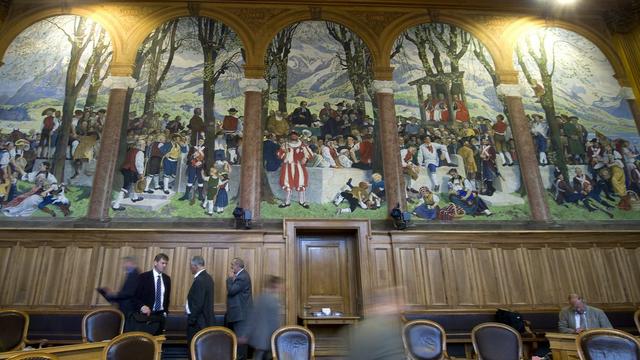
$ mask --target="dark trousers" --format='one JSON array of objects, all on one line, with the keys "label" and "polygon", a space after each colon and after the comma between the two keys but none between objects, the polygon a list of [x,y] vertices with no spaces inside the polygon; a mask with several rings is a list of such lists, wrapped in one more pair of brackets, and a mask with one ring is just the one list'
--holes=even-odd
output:
[{"label": "dark trousers", "polygon": [[[228,323],[230,329],[236,334],[237,338],[241,338],[242,337],[247,338],[247,328],[248,324],[246,320],[242,321],[232,322]],[[237,354],[237,360],[246,360],[247,358],[248,347],[247,343],[243,344],[238,343]]]},{"label": "dark trousers", "polygon": [[267,350],[261,350],[255,349],[253,360],[272,360],[273,358],[271,351]]}]

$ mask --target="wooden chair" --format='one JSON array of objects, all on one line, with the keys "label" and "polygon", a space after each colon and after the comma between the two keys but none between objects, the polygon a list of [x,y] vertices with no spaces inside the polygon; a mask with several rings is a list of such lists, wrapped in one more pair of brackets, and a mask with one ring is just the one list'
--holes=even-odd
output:
[{"label": "wooden chair", "polygon": [[305,327],[291,325],[293,326],[285,326],[278,329],[272,334],[271,341],[272,351],[274,360],[283,359],[310,360],[315,359],[315,339],[313,333]]},{"label": "wooden chair", "polygon": [[118,336],[112,340],[104,349],[102,355],[102,360],[128,360],[132,359],[141,360],[159,360],[158,353],[159,355],[160,346],[152,335],[142,332],[129,332]]},{"label": "wooden chair", "polygon": [[489,359],[498,360],[519,360],[523,359],[522,340],[520,334],[513,328],[504,324],[500,323],[489,322],[478,325],[474,327],[471,333],[473,348],[477,355],[477,360]]},{"label": "wooden chair", "polygon": [[635,312],[634,316],[634,320],[636,325],[637,330],[640,332],[640,309],[639,309]]},{"label": "wooden chair", "polygon": [[123,333],[124,323],[124,314],[120,311],[116,309],[97,309],[85,315],[82,321],[82,336],[83,342],[98,342],[106,340],[110,340]]},{"label": "wooden chair", "polygon": [[581,360],[603,360],[607,359],[628,360],[640,360],[640,341],[632,335],[620,330],[610,329],[592,329],[580,333],[576,340],[576,344],[578,355]]},{"label": "wooden chair", "polygon": [[237,339],[234,333],[230,330],[224,327],[217,326],[213,326],[201,330],[195,334],[190,345],[191,359],[196,360],[214,359],[221,360],[236,360],[237,356]]},{"label": "wooden chair", "polygon": [[434,321],[426,320],[414,320],[405,324],[402,330],[402,337],[405,348],[410,360],[442,360],[449,359],[446,349],[446,333],[443,327]]},{"label": "wooden chair", "polygon": [[57,360],[60,358],[59,357],[53,354],[45,353],[43,352],[27,351],[23,354],[16,355],[8,359],[9,360]]},{"label": "wooden chair", "polygon": [[15,351],[21,350],[26,346],[29,323],[29,315],[24,312],[16,310],[0,310],[0,352]]}]

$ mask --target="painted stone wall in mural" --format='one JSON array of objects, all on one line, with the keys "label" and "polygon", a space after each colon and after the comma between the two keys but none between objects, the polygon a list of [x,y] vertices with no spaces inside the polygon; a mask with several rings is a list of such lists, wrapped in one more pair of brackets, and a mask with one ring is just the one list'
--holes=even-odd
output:
[{"label": "painted stone wall in mural", "polygon": [[628,104],[621,94],[622,89],[615,78],[613,69],[603,53],[591,42],[578,34],[558,28],[544,28],[527,32],[518,42],[514,62],[520,73],[520,82],[528,85],[528,95],[524,99],[525,108],[531,127],[543,181],[549,192],[549,202],[554,218],[560,220],[581,220],[636,219],[640,218],[637,195],[640,191],[639,151],[640,139]]},{"label": "painted stone wall in mural", "polygon": [[505,115],[505,106],[496,91],[497,81],[493,60],[484,46],[470,34],[459,28],[446,24],[432,23],[411,27],[398,39],[391,55],[397,89],[395,97],[398,120],[401,157],[409,209],[417,219],[432,220],[453,220],[458,219],[525,220],[529,218],[529,208],[522,191],[521,173],[508,119]]},{"label": "painted stone wall in mural", "polygon": [[378,128],[376,121],[376,106],[372,83],[371,58],[367,47],[357,35],[345,27],[333,22],[299,22],[282,30],[273,40],[265,60],[266,68],[265,79],[270,87],[263,94],[265,137],[263,145],[264,167],[261,216],[267,218],[300,217],[329,218],[386,218],[387,207],[384,201],[384,184]]},{"label": "painted stone wall in mural", "polygon": [[223,23],[204,17],[190,17],[169,21],[150,34],[139,50],[134,69],[134,75],[139,85],[127,95],[129,113],[128,124],[121,148],[121,161],[116,177],[117,188],[114,192],[111,215],[115,217],[231,217],[238,191],[242,145],[244,97],[239,85],[242,75],[242,45],[234,32]]},{"label": "painted stone wall in mural", "polygon": [[0,69],[0,200],[2,208],[2,218],[15,217],[65,216],[81,217],[86,214],[96,162],[96,156],[100,146],[100,135],[106,116],[107,90],[102,85],[107,75],[112,53],[108,34],[96,22],[77,16],[57,16],[38,22],[27,29],[13,41],[3,60],[5,64]]}]

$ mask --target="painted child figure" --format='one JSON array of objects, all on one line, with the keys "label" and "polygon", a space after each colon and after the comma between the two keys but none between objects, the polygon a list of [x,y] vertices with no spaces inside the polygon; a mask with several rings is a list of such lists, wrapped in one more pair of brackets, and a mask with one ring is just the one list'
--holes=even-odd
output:
[{"label": "painted child figure", "polygon": [[222,214],[224,210],[228,205],[228,191],[229,175],[225,172],[221,172],[219,181],[217,193],[214,205],[216,213]]},{"label": "painted child figure", "polygon": [[205,208],[205,213],[212,217],[214,210],[214,204],[216,200],[218,192],[218,187],[220,180],[218,176],[218,172],[215,166],[211,166],[209,170],[209,175],[205,176],[204,170],[201,171],[202,178],[206,184],[206,196],[201,207]]},{"label": "painted child figure", "polygon": [[369,185],[367,182],[360,182],[357,187],[352,185],[352,180],[350,177],[345,187],[343,187],[341,192],[337,194],[334,200],[334,205],[339,206],[345,199],[349,204],[349,208],[338,208],[336,215],[354,212],[359,206],[363,209],[368,209],[367,203],[369,195],[368,191]]}]

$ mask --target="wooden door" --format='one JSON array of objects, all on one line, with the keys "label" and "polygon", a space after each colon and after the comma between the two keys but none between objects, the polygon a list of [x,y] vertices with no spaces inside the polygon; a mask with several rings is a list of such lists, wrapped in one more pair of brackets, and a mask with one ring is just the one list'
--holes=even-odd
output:
[{"label": "wooden door", "polygon": [[339,311],[346,315],[357,315],[357,274],[356,257],[353,250],[354,238],[349,235],[325,234],[327,235],[298,235],[299,240],[300,298],[299,308],[301,309],[307,304],[311,306],[311,312],[319,311],[323,308],[329,307],[334,311]]}]

